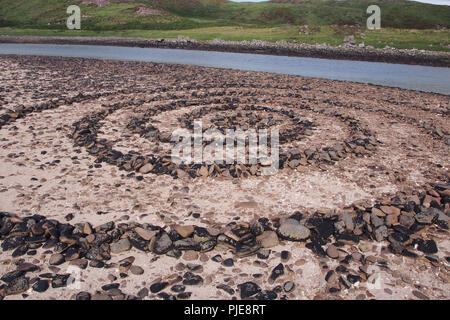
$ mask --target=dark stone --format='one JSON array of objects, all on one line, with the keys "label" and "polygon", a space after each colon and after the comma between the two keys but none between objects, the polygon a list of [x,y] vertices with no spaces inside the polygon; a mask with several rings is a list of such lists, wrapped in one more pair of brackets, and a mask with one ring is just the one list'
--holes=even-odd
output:
[{"label": "dark stone", "polygon": [[29,282],[28,278],[24,277],[14,278],[11,282],[10,281],[6,287],[5,291],[6,295],[13,295],[22,293],[28,290],[29,288]]},{"label": "dark stone", "polygon": [[120,285],[119,283],[113,283],[111,284],[103,285],[101,288],[102,290],[107,291],[113,289],[118,289]]},{"label": "dark stone", "polygon": [[172,247],[172,241],[167,233],[163,232],[157,239],[155,242],[153,249],[153,252],[157,254],[164,254],[168,252]]},{"label": "dark stone", "polygon": [[26,272],[31,272],[36,271],[40,269],[39,266],[29,263],[22,263],[17,266],[17,270],[23,271]]},{"label": "dark stone", "polygon": [[176,297],[175,296],[164,292],[161,292],[156,295],[164,300],[176,300]]},{"label": "dark stone", "polygon": [[261,291],[260,287],[256,284],[252,282],[246,282],[239,285],[238,286],[240,293],[240,295],[241,299],[245,299],[255,295]]},{"label": "dark stone", "polygon": [[316,227],[316,230],[318,234],[318,238],[325,240],[326,240],[332,235],[335,233],[334,222],[330,220],[325,220]]},{"label": "dark stone", "polygon": [[148,296],[149,290],[146,288],[142,288],[137,294],[137,296],[141,299],[142,299]]},{"label": "dark stone", "polygon": [[183,281],[183,285],[198,285],[203,283],[203,279],[201,276],[193,274],[192,272],[186,272],[183,276],[184,280]]},{"label": "dark stone", "polygon": [[87,300],[91,300],[91,294],[87,292],[79,292],[76,296],[76,300],[86,301]]},{"label": "dark stone", "polygon": [[1,280],[7,283],[9,283],[18,278],[22,277],[25,273],[24,271],[20,270],[16,270],[9,272],[2,276],[0,279]]},{"label": "dark stone", "polygon": [[273,291],[267,290],[268,291],[264,291],[257,293],[257,294],[255,298],[258,300],[275,300],[277,297],[277,293]]},{"label": "dark stone", "polygon": [[178,240],[173,243],[173,245],[176,249],[181,250],[190,250],[199,251],[202,249],[201,248],[200,244],[191,238],[185,238],[187,239]]},{"label": "dark stone", "polygon": [[285,250],[284,249],[281,253],[281,259],[284,260],[288,260],[290,257],[290,252]]},{"label": "dark stone", "polygon": [[160,282],[158,283],[152,284],[150,287],[150,292],[153,293],[157,293],[165,289],[169,284],[168,282]]},{"label": "dark stone", "polygon": [[325,279],[328,283],[329,280],[335,273],[333,270],[329,270],[331,271],[328,271],[325,277]]},{"label": "dark stone", "polygon": [[216,241],[212,240],[208,240],[210,241],[201,242],[200,245],[200,251],[205,252],[211,251],[216,245],[217,244]]},{"label": "dark stone", "polygon": [[193,292],[181,292],[183,293],[179,293],[176,297],[178,299],[189,299],[191,297],[192,293]]},{"label": "dark stone", "polygon": [[68,274],[57,274],[52,280],[52,288],[54,288],[65,287],[67,284],[67,280],[69,279],[70,275]]},{"label": "dark stone", "polygon": [[336,272],[342,273],[346,273],[348,270],[345,266],[341,265],[337,266],[335,270],[336,270]]},{"label": "dark stone", "polygon": [[6,238],[3,242],[2,241],[1,248],[5,251],[11,250],[15,249],[23,244],[24,244],[26,236],[14,236]]},{"label": "dark stone", "polygon": [[356,282],[360,282],[362,280],[360,276],[356,275],[349,274],[348,276],[347,274],[347,279],[350,283],[355,284]]},{"label": "dark stone", "polygon": [[146,251],[148,250],[148,246],[150,242],[140,237],[136,232],[132,232],[129,238],[128,238],[132,246],[137,249],[142,251]]},{"label": "dark stone", "polygon": [[90,267],[99,268],[103,268],[105,266],[104,262],[97,260],[91,260],[89,264]]},{"label": "dark stone", "polygon": [[37,292],[45,292],[49,287],[49,282],[50,281],[46,280],[39,279],[38,281],[33,284],[32,289]]},{"label": "dark stone", "polygon": [[21,246],[20,246],[13,251],[12,256],[12,257],[16,257],[21,256],[27,253],[28,249],[29,249],[28,245],[23,245]]},{"label": "dark stone", "polygon": [[423,240],[418,242],[418,249],[426,254],[434,254],[438,252],[438,249],[435,241],[433,240]]},{"label": "dark stone", "polygon": [[184,285],[175,285],[171,287],[171,291],[175,292],[176,293],[184,292],[186,288]]},{"label": "dark stone", "polygon": [[406,234],[398,232],[395,232],[388,236],[388,241],[392,243],[392,242],[396,242],[403,243],[409,240],[411,238]]},{"label": "dark stone", "polygon": [[216,288],[220,289],[226,292],[230,295],[233,295],[235,292],[234,288],[233,290],[229,285],[223,284],[219,284],[221,285],[217,285]]},{"label": "dark stone", "polygon": [[414,253],[406,249],[403,249],[401,253],[401,255],[412,258],[417,258],[417,254]]},{"label": "dark stone", "polygon": [[280,263],[273,269],[271,275],[270,274],[270,279],[274,281],[279,277],[284,274],[284,265],[281,263]]},{"label": "dark stone", "polygon": [[348,233],[344,233],[336,236],[336,240],[350,245],[354,245],[359,243],[359,237],[353,234]]},{"label": "dark stone", "polygon": [[335,287],[331,287],[329,290],[330,293],[335,293],[340,292],[340,289]]},{"label": "dark stone", "polygon": [[234,260],[231,258],[229,258],[225,260],[221,263],[223,266],[230,267],[234,265]]},{"label": "dark stone", "polygon": [[326,256],[326,252],[325,251],[319,243],[318,241],[312,240],[312,241],[308,243],[304,246],[307,246],[305,247],[311,250],[316,254],[322,257],[324,257]]}]

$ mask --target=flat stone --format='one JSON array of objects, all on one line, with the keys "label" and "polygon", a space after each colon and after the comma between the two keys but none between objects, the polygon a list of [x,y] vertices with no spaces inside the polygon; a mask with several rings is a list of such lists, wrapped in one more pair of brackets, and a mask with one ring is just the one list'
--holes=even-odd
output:
[{"label": "flat stone", "polygon": [[375,207],[374,206],[371,210],[371,213],[374,214],[379,217],[383,217],[387,214],[386,213],[379,209]]},{"label": "flat stone", "polygon": [[142,275],[144,273],[144,269],[141,267],[132,265],[129,270],[130,270],[131,273],[135,275]]},{"label": "flat stone", "polygon": [[284,291],[287,293],[291,292],[295,287],[295,284],[291,281],[287,281],[289,282],[286,282],[283,286]]},{"label": "flat stone", "polygon": [[168,252],[172,247],[172,241],[167,233],[163,232],[161,235],[155,242],[153,248],[153,252],[157,254],[164,254]]},{"label": "flat stone", "polygon": [[86,269],[88,264],[88,260],[86,259],[77,259],[70,261],[70,263],[68,264],[73,265],[79,267],[81,269]]},{"label": "flat stone", "polygon": [[415,217],[415,218],[418,223],[425,224],[432,224],[434,220],[438,217],[440,210],[435,208],[430,208],[416,214]]},{"label": "flat stone", "polygon": [[327,255],[331,258],[336,259],[339,257],[339,253],[338,249],[333,245],[332,245],[328,246],[328,247],[326,251]]},{"label": "flat stone", "polygon": [[415,222],[415,218],[412,216],[410,216],[402,214],[399,218],[399,224],[409,229],[414,223]]},{"label": "flat stone", "polygon": [[372,213],[371,216],[371,222],[374,227],[377,228],[383,225],[384,225],[384,219],[377,216],[377,215]]},{"label": "flat stone", "polygon": [[264,248],[270,248],[278,245],[279,244],[279,240],[277,235],[276,232],[272,231],[265,231],[255,239],[261,244],[261,246]]},{"label": "flat stone", "polygon": [[400,208],[393,206],[381,206],[380,208],[384,213],[388,215],[390,214],[398,216],[401,212]]},{"label": "flat stone", "polygon": [[50,257],[49,262],[49,264],[52,265],[59,265],[63,263],[64,263],[65,259],[63,255],[61,254],[54,254]]},{"label": "flat stone", "polygon": [[194,232],[194,228],[192,225],[186,226],[182,226],[178,225],[174,227],[174,229],[181,237],[186,238],[193,234]]},{"label": "flat stone", "polygon": [[110,249],[112,253],[119,253],[127,251],[131,249],[131,244],[128,238],[123,238],[125,239],[121,239],[118,241],[110,244]]},{"label": "flat stone", "polygon": [[138,291],[137,296],[141,299],[142,299],[148,296],[149,290],[146,288],[142,288],[142,289]]},{"label": "flat stone", "polygon": [[347,232],[348,231],[353,231],[355,226],[352,218],[350,214],[346,212],[344,212],[342,217],[346,227]]},{"label": "flat stone", "polygon": [[189,261],[197,260],[199,257],[199,253],[193,250],[188,250],[186,251],[185,251],[182,257],[184,260]]},{"label": "flat stone", "polygon": [[429,297],[424,294],[421,292],[417,290],[413,290],[412,293],[413,295],[422,300],[429,300]]},{"label": "flat stone", "polygon": [[156,236],[158,232],[154,230],[148,230],[143,228],[137,227],[134,230],[140,237],[147,241],[149,241],[155,237]]},{"label": "flat stone", "polygon": [[139,172],[143,174],[147,174],[148,173],[152,170],[153,170],[153,165],[149,163],[146,164],[139,169]]},{"label": "flat stone", "polygon": [[374,234],[377,241],[380,242],[384,240],[388,235],[388,230],[386,226],[384,225],[382,225],[375,230]]},{"label": "flat stone", "polygon": [[293,219],[285,219],[280,225],[277,231],[278,234],[283,238],[288,240],[295,241],[306,240],[310,235],[310,230],[306,227],[300,224],[297,220]]}]

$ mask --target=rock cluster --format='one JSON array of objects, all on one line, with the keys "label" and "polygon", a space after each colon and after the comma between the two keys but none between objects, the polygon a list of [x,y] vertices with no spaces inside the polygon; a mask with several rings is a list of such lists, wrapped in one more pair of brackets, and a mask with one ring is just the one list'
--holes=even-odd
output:
[{"label": "rock cluster", "polygon": [[[344,213],[320,212],[304,217],[298,211],[288,218],[274,219],[261,218],[247,223],[234,221],[220,229],[200,227],[195,225],[162,227],[132,222],[115,224],[111,221],[95,227],[86,222],[72,225],[37,215],[21,217],[4,212],[0,212],[0,230],[1,248],[4,252],[10,251],[12,257],[36,254],[36,248],[45,248],[50,255],[47,263],[54,266],[65,263],[82,268],[106,268],[119,267],[122,273],[142,274],[145,270],[138,266],[133,266],[134,258],[128,257],[117,264],[109,263],[111,255],[128,251],[132,248],[142,251],[179,258],[185,252],[186,258],[189,252],[207,252],[219,247],[230,249],[237,258],[255,255],[263,259],[268,248],[278,245],[282,240],[306,242],[306,247],[319,256],[340,259],[340,266],[335,270],[330,270],[326,276],[326,281],[333,285],[329,292],[335,292],[367,279],[367,272],[363,269],[365,257],[360,253],[348,254],[341,248],[347,244],[356,245],[362,240],[387,241],[393,253],[412,258],[419,258],[418,251],[422,252],[426,259],[439,264],[438,249],[433,239],[428,239],[425,230],[432,225],[448,230],[450,219],[450,184],[442,183],[427,187],[427,193],[408,196],[399,194],[390,199],[385,199],[373,206],[354,205],[344,209]],[[17,269],[1,276],[0,296],[23,293],[31,287],[35,292],[43,292],[50,288],[65,287],[70,279],[70,274],[44,274],[31,279],[25,274],[39,270],[39,266],[28,263],[17,264]],[[278,297],[276,292],[263,290],[251,282],[238,285],[241,298],[272,299]],[[187,271],[182,280],[184,286],[203,284],[203,277]],[[350,274],[345,266],[351,260],[362,262],[362,271]],[[160,293],[170,284],[163,282],[150,285],[150,293]],[[285,272],[281,262],[272,272],[269,281],[274,281]],[[222,260],[218,255],[216,260],[226,267],[233,266],[233,259]],[[76,299],[96,299],[101,297],[80,293]],[[162,298],[175,299],[177,296],[160,294]],[[289,252],[282,252],[282,259],[289,259]],[[285,284],[285,291],[292,290],[293,284]],[[219,288],[230,292],[235,289],[223,287]],[[116,288],[108,287],[103,291],[109,291]],[[188,293],[177,298],[188,298]],[[192,270],[196,270],[196,266],[192,264]]]}]

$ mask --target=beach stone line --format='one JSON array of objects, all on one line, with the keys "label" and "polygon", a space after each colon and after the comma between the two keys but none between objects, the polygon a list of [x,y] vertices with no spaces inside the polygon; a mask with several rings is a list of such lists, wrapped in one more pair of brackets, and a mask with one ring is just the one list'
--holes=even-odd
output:
[{"label": "beach stone line", "polygon": [[[229,250],[235,256],[223,258],[220,254],[213,254],[212,261],[221,264],[221,268],[234,267],[239,258],[253,256],[259,259],[257,265],[267,267],[265,263],[271,254],[271,249],[265,248],[283,244],[279,239],[290,241],[306,241],[305,247],[321,258],[339,259],[339,264],[334,270],[327,273],[325,280],[332,285],[330,291],[339,292],[333,283],[338,281],[344,288],[349,288],[359,282],[369,281],[367,271],[362,273],[350,273],[349,262],[359,263],[363,269],[366,263],[383,265],[384,260],[368,254],[373,245],[369,241],[387,241],[388,248],[392,253],[414,259],[425,253],[426,260],[438,265],[444,261],[440,256],[438,245],[427,230],[447,230],[448,226],[442,223],[448,211],[448,184],[442,183],[426,187],[437,200],[430,209],[424,206],[427,202],[425,194],[419,192],[415,195],[417,204],[413,207],[404,196],[401,201],[398,195],[379,200],[383,203],[391,203],[388,214],[378,208],[387,209],[378,204],[362,206],[359,202],[345,208],[352,213],[347,216],[333,212],[325,213],[321,210],[305,215],[297,211],[288,218],[254,219],[248,223],[243,221],[234,221],[225,228],[216,225],[214,229],[190,225],[165,228],[129,221],[116,225],[111,221],[94,228],[82,223],[72,225],[66,222],[59,222],[41,215],[21,217],[5,212],[0,212],[0,247],[12,256],[16,249],[37,241],[35,237],[39,234],[39,243],[52,254],[46,262],[52,272],[40,274],[38,278],[30,279],[26,273],[38,271],[42,268],[32,263],[18,263],[15,269],[0,276],[0,280],[6,284],[0,286],[0,295],[13,295],[23,293],[31,287],[35,293],[66,287],[70,278],[69,274],[61,273],[64,264],[74,265],[82,269],[90,267],[101,268],[118,267],[121,279],[130,275],[139,276],[146,272],[143,268],[134,265],[135,256],[125,257],[117,263],[110,263],[112,256],[130,250],[132,245],[147,253],[165,254],[174,258],[199,259],[205,252],[216,248]],[[182,286],[198,286],[211,281],[199,275],[203,270],[202,265],[190,263],[186,265],[178,263],[176,270],[186,272],[176,281],[160,281],[148,290],[164,298],[170,299],[175,298],[161,290],[180,281]],[[251,282],[241,285],[239,290],[243,298],[274,299],[283,291],[287,293],[294,287],[287,279],[273,290],[263,290]],[[283,279],[291,254],[288,250],[281,250],[279,256],[280,262],[272,270],[268,281],[273,282]],[[385,217],[393,212],[414,217],[414,223],[381,224],[378,218]],[[117,282],[102,287],[109,292],[106,296],[123,297]],[[362,252],[348,252],[345,246],[356,246]],[[220,286],[220,291],[233,292],[229,287]],[[92,293],[92,299],[102,298],[102,294]],[[118,277],[107,277],[113,283]],[[347,226],[353,224],[354,228],[351,232]]]}]

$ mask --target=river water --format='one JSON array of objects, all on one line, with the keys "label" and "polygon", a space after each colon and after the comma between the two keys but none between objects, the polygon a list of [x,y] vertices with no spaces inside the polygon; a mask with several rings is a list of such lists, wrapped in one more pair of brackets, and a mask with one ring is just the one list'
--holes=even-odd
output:
[{"label": "river water", "polygon": [[221,68],[227,68],[252,71],[259,71],[337,80],[346,80],[356,82],[374,84],[450,95],[450,68],[371,62],[295,57],[265,55],[261,54],[233,53],[191,50],[124,47],[85,45],[22,44],[0,43],[0,54],[37,55],[71,57],[92,58],[182,64]]}]

